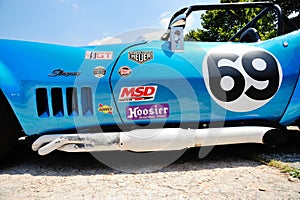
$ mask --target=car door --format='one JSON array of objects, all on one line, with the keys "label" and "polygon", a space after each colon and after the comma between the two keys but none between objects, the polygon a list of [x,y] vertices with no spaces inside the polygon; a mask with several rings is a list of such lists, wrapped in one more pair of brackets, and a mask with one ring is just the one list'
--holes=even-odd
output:
[{"label": "car door", "polygon": [[201,60],[205,53],[196,43],[189,43],[190,48],[184,53],[174,53],[170,51],[169,42],[159,41],[154,41],[148,43],[130,48],[123,52],[114,68],[111,78],[111,83],[115,101],[118,112],[125,125],[133,125],[137,124],[142,125],[162,126],[175,125],[196,122],[197,127],[200,120],[200,112],[204,121],[210,119],[209,113],[210,107],[210,100],[209,95],[206,91],[204,82],[202,76],[201,68],[195,67]]},{"label": "car door", "polygon": [[283,115],[296,82],[297,73],[292,73],[281,55],[267,43],[250,44],[210,42],[184,42],[185,50],[181,52],[171,52],[169,41],[154,41],[130,48],[123,52],[115,66],[111,78],[111,84],[116,105],[119,115],[125,125],[150,125],[169,126],[187,125],[188,128],[206,126],[211,122],[220,122],[218,126],[224,125],[225,121],[238,124],[264,122],[262,121],[278,122]]}]

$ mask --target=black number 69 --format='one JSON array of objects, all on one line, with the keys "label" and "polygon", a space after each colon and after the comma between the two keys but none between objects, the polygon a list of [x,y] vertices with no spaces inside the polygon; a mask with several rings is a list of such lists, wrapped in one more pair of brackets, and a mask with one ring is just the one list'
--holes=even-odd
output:
[{"label": "black number 69", "polygon": [[[278,89],[280,82],[280,76],[279,72],[278,65],[274,57],[270,54],[264,51],[249,51],[242,56],[242,66],[245,71],[252,79],[256,81],[261,82],[268,81],[267,85],[264,89],[260,89],[251,84],[251,86],[244,92],[247,81],[246,77],[240,71],[233,66],[218,66],[220,60],[225,59],[230,61],[234,63],[238,60],[239,56],[235,54],[231,53],[221,53],[213,54],[209,55],[207,61],[209,77],[209,83],[210,89],[213,95],[219,100],[225,102],[230,102],[234,101],[239,98],[244,94],[250,98],[254,100],[265,100],[269,99],[275,95]],[[225,90],[222,88],[221,81],[225,76],[231,77],[233,79],[234,83],[233,87],[229,90]],[[257,67],[253,64],[256,59],[262,60],[265,65]]]}]

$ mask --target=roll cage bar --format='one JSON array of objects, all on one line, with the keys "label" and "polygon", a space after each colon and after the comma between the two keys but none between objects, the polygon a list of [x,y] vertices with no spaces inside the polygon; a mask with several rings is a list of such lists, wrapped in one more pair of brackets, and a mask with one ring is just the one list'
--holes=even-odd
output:
[{"label": "roll cage bar", "polygon": [[296,30],[298,27],[285,16],[282,12],[280,6],[271,2],[243,2],[241,3],[223,3],[217,4],[197,5],[193,5],[189,7],[186,7],[178,11],[173,15],[171,19],[168,27],[168,31],[162,36],[162,40],[168,40],[170,36],[170,31],[172,27],[180,27],[185,28],[186,22],[187,17],[194,11],[207,10],[231,9],[252,8],[262,8],[262,11],[240,30],[233,36],[228,41],[233,41],[237,38],[239,38],[244,31],[256,24],[258,20],[270,10],[274,10],[277,15],[278,23],[277,35],[279,36],[284,34],[284,23],[293,26]]}]

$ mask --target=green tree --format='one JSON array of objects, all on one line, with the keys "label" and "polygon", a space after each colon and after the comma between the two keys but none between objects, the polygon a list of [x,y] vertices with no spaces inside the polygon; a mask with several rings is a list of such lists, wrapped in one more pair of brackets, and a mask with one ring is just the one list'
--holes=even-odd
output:
[{"label": "green tree", "polygon": [[295,17],[291,19],[299,28],[300,26],[300,13],[299,15],[300,9],[300,1],[298,0],[272,0],[273,3],[280,5],[280,6],[282,9],[283,13],[287,15],[288,16],[293,13],[298,13],[298,16]]},{"label": "green tree", "polygon": [[[246,9],[222,10],[212,10],[206,11],[206,13],[201,15],[202,23],[201,22],[202,28],[190,31],[186,36],[186,40],[207,41],[227,41],[253,18],[257,15],[261,8],[248,8]],[[255,27],[258,31],[263,40],[274,37],[276,36],[275,13],[270,12],[263,18],[257,22],[257,26]],[[294,11],[298,12],[300,11],[299,6],[300,3],[298,1],[286,0],[281,0],[281,2],[274,2],[280,4],[284,12],[288,15],[294,12]],[[221,3],[246,2],[249,0],[221,0]],[[294,6],[292,10],[290,5]]]}]

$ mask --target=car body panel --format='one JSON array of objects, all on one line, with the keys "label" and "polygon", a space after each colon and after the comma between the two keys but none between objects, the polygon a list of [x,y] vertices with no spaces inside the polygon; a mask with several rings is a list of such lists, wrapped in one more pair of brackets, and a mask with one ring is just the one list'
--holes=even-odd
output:
[{"label": "car body panel", "polygon": [[[291,34],[292,36],[287,35],[268,41],[251,44],[244,44],[193,42],[185,42],[185,53],[173,53],[169,51],[168,42],[162,42],[156,41],[132,48],[124,52],[116,66],[112,76],[115,99],[121,114],[123,121],[127,123],[144,123],[157,122],[170,123],[178,121],[181,122],[194,122],[198,120],[201,122],[210,122],[223,120],[228,121],[266,120],[275,122],[279,122],[287,107],[296,84],[299,72],[299,61],[297,61],[297,42],[296,38],[300,36],[299,31]],[[281,66],[283,77],[281,85],[275,96],[265,105],[259,108],[246,112],[237,112],[226,110],[217,104],[211,98],[204,83],[203,66],[203,60],[208,51],[222,45],[230,45],[237,49],[247,46],[254,46],[268,51],[276,57]],[[163,104],[168,103],[170,107],[170,115],[167,119],[143,120],[134,121],[126,119],[126,107],[131,106],[154,104]],[[138,85],[157,85],[158,89],[155,100],[151,102],[146,101],[140,102],[118,102],[122,87],[140,86]],[[136,63],[128,60],[128,53],[135,51],[151,51],[155,52],[154,59],[143,64]],[[123,65],[127,65],[131,67],[132,73],[130,77],[123,78],[118,75],[117,70]],[[284,47],[283,42],[289,43],[289,47]]]},{"label": "car body panel", "polygon": [[[155,124],[182,123],[188,122],[203,123],[218,121],[231,121],[264,120],[289,124],[300,117],[296,110],[299,106],[297,84],[299,73],[300,31],[292,33],[263,42],[248,44],[208,42],[185,42],[185,51],[181,53],[170,52],[169,42],[163,41],[142,42],[134,44],[110,45],[91,47],[69,47],[57,45],[7,40],[0,40],[1,58],[1,83],[0,87],[8,99],[26,134],[28,135],[43,134],[47,132],[115,125]],[[276,94],[269,102],[259,108],[244,112],[236,112],[225,109],[212,99],[205,83],[203,71],[203,61],[208,52],[212,49],[228,45],[236,49],[246,47],[258,47],[267,51],[274,55],[280,64],[283,76],[281,85]],[[155,98],[149,101],[119,102],[120,93],[123,87],[137,87],[139,86],[157,86]],[[165,114],[160,117],[137,119],[129,119],[125,109],[132,108],[159,105],[167,104],[169,108]],[[45,88],[47,99],[48,111],[38,117],[36,90]],[[73,114],[68,110],[67,88],[77,88],[77,99],[79,103]],[[153,58],[141,63],[128,58],[129,52],[140,52],[138,51],[153,52]],[[112,52],[113,56],[108,59],[97,59],[85,58],[88,52]],[[131,74],[127,77],[121,76],[118,71],[125,66],[131,68]],[[90,110],[83,110],[85,98],[88,95],[92,95]],[[105,76],[97,77],[94,71],[97,67],[106,69]],[[61,112],[54,113],[55,102],[62,101]],[[61,100],[54,99],[60,96],[61,92]],[[283,43],[289,43],[286,48]]]},{"label": "car body panel", "polygon": [[[78,116],[69,114],[67,110],[66,94],[67,88],[77,88],[78,92],[77,98],[83,102],[81,98],[82,88],[90,90],[92,97],[96,99],[95,102],[101,102],[111,98],[109,80],[109,75],[102,79],[96,78],[93,74],[94,69],[98,66],[102,66],[106,68],[108,74],[109,74],[119,53],[129,46],[136,44],[125,44],[109,46],[92,47],[69,47],[60,45],[46,44],[33,42],[6,40],[0,40],[1,57],[0,59],[1,77],[0,86],[11,105],[24,131],[28,135],[43,134],[43,133],[84,127],[99,126],[99,124],[119,123],[120,120],[118,116],[110,118],[106,117],[99,122],[95,116],[99,113],[96,111],[97,107],[91,102],[90,110],[83,110],[83,104],[78,104]],[[102,48],[107,52],[113,52],[113,58],[106,60],[102,60],[85,59],[86,52],[90,51],[97,52],[103,52]],[[46,93],[42,95],[46,102],[42,102],[46,108],[44,113],[38,117],[36,93],[37,89],[45,89]],[[60,113],[53,113],[53,102],[58,102],[63,103]],[[53,95],[50,93],[54,87],[59,90],[54,90]],[[97,94],[97,90],[102,91]],[[57,100],[57,95],[61,98]]]}]

